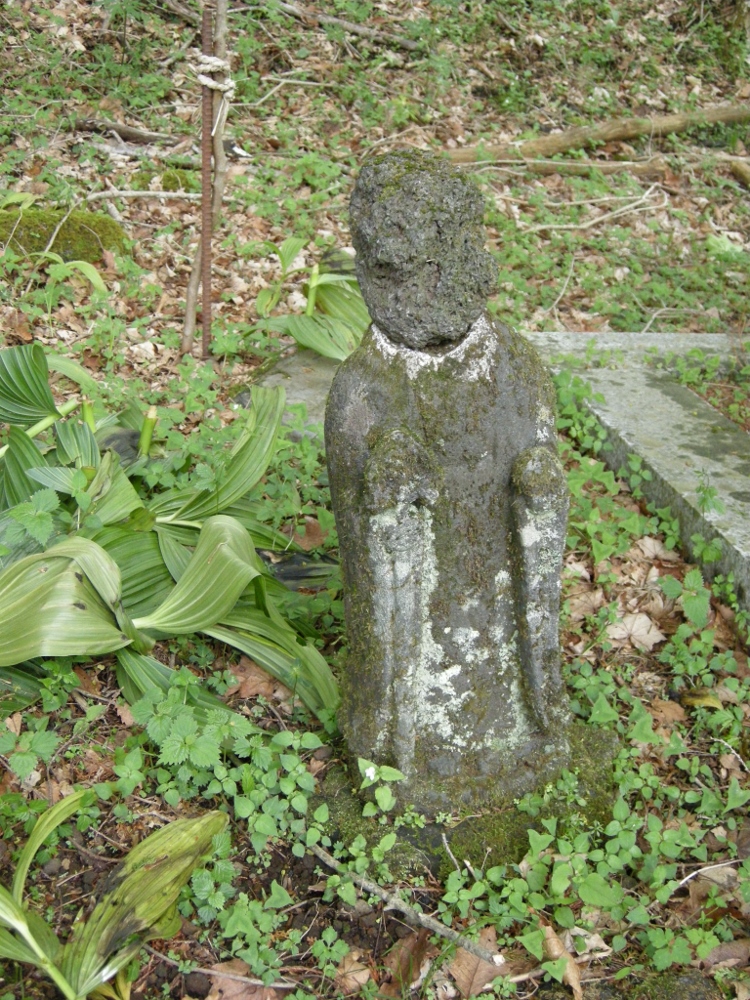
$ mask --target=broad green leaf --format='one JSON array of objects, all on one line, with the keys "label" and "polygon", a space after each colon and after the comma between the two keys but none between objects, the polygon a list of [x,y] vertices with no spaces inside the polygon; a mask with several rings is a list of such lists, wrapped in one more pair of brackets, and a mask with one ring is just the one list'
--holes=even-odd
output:
[{"label": "broad green leaf", "polygon": [[55,423],[55,432],[57,440],[57,460],[64,465],[74,464],[79,467],[96,468],[100,465],[100,453],[95,437],[87,424],[77,418]]},{"label": "broad green leaf", "polygon": [[46,356],[49,369],[58,372],[77,384],[89,396],[97,390],[97,382],[80,364],[69,357],[52,352],[48,352]]},{"label": "broad green leaf", "polygon": [[247,655],[288,688],[316,715],[335,711],[340,701],[338,685],[326,661],[315,647],[310,644],[301,645],[289,626],[282,627],[258,610],[243,609],[225,617],[221,625],[214,625],[202,630],[208,635],[235,647]]},{"label": "broad green leaf", "polygon": [[516,939],[539,961],[543,960],[543,947],[544,935],[542,930],[531,930],[520,936]]},{"label": "broad green leaf", "polygon": [[133,634],[132,625],[122,609],[119,588],[119,572],[115,563],[100,546],[81,536],[62,542],[46,552],[25,557],[0,573],[0,666],[12,666],[37,656],[95,655],[116,650],[129,642],[130,638],[120,630],[126,628]]},{"label": "broad green leaf", "polygon": [[[169,690],[171,681],[175,674],[174,670],[149,655],[139,654],[130,647],[117,651],[117,679],[125,697],[131,704],[136,702],[149,690],[157,689],[165,693]],[[214,711],[224,711],[229,717],[231,725],[235,725],[240,718],[244,726],[247,720],[228,708],[223,701],[200,685],[191,685],[186,691],[187,702],[203,713]],[[252,726],[254,732],[258,727]]]},{"label": "broad green leaf", "polygon": [[21,963],[26,963],[37,965],[38,961],[36,954],[31,948],[15,935],[11,933],[3,927],[0,927],[0,959],[4,959]]},{"label": "broad green leaf", "polygon": [[259,571],[253,566],[256,557],[250,538],[244,528],[231,518],[221,515],[208,519],[202,528],[196,548],[182,576],[164,603],[150,615],[134,620],[135,628],[157,630],[171,635],[187,633],[203,629],[219,621],[232,610],[242,592]]},{"label": "broad green leaf", "polygon": [[16,712],[24,709],[39,700],[44,689],[42,678],[35,675],[31,665],[27,665],[27,669],[22,665],[17,667],[7,666],[0,669],[0,721]]},{"label": "broad green leaf", "polygon": [[271,884],[271,892],[269,897],[264,901],[264,909],[281,909],[292,904],[293,900],[287,891],[274,879]]},{"label": "broad green leaf", "polygon": [[2,497],[0,501],[0,509],[8,509],[21,502],[26,501],[37,488],[34,477],[29,475],[31,470],[44,464],[45,460],[39,449],[29,437],[17,427],[11,426],[8,436],[8,447],[0,467],[2,478]]},{"label": "broad green leaf", "polygon": [[18,861],[14,875],[12,886],[12,894],[17,903],[22,904],[25,881],[31,861],[39,849],[50,834],[78,810],[86,797],[92,797],[88,789],[74,793],[62,799],[39,817],[30,835]]},{"label": "broad green leaf", "polygon": [[284,330],[303,346],[311,349],[324,356],[337,360],[344,360],[358,346],[361,336],[343,321],[325,315],[303,316],[291,315],[284,318]]},{"label": "broad green leaf", "polygon": [[214,810],[196,819],[181,819],[170,822],[132,849],[121,864],[108,877],[105,892],[88,918],[75,924],[61,955],[60,970],[76,991],[77,996],[83,998],[122,969],[147,941],[180,929],[180,921],[175,919],[174,908],[179,894],[203,856],[210,852],[213,838],[224,830],[228,821],[226,814]]},{"label": "broad green leaf", "polygon": [[592,710],[588,721],[593,724],[598,725],[605,725],[610,722],[616,722],[619,717],[618,713],[610,705],[605,695],[601,691],[592,707]]},{"label": "broad green leaf", "polygon": [[319,310],[332,318],[344,322],[358,338],[358,342],[371,323],[370,317],[356,281],[347,275],[347,283],[332,287],[327,280],[331,275],[325,275],[326,280],[317,290],[316,304]]},{"label": "broad green leaf", "polygon": [[588,905],[606,909],[610,909],[622,901],[624,894],[620,884],[611,880],[605,880],[604,877],[595,872],[590,872],[576,887],[581,900]]},{"label": "broad green leaf", "polygon": [[0,349],[0,422],[23,427],[49,416],[59,416],[48,383],[48,370],[46,356],[40,344],[35,344]]},{"label": "broad green leaf", "polygon": [[164,563],[160,550],[159,541],[154,531],[138,531],[126,526],[113,525],[102,529],[92,536],[92,540],[104,548],[117,564],[121,575],[122,597],[123,604],[131,618],[147,615],[155,611],[166,599],[173,589],[174,581]]},{"label": "broad green leaf", "polygon": [[53,265],[48,268],[48,273],[54,280],[65,281],[72,273],[77,272],[89,281],[94,289],[100,293],[107,294],[108,290],[101,276],[94,265],[84,260],[75,260]]},{"label": "broad green leaf", "polygon": [[86,479],[81,470],[64,466],[46,467],[29,468],[28,473],[29,478],[42,485],[63,494],[70,495],[85,489],[87,484]]},{"label": "broad green leaf", "polygon": [[304,238],[298,237],[287,237],[278,247],[270,242],[265,244],[271,251],[278,256],[281,263],[283,271],[287,272],[300,252],[306,245],[308,241]]},{"label": "broad green leaf", "polygon": [[285,394],[282,388],[269,389],[255,386],[251,389],[252,405],[249,411],[246,426],[231,452],[229,462],[222,480],[216,489],[197,492],[189,489],[167,491],[149,504],[148,509],[159,517],[159,521],[172,522],[179,520],[195,522],[220,513],[243,497],[258,481],[266,470],[274,450],[277,432],[284,406]]},{"label": "broad green leaf", "polygon": [[162,560],[174,581],[179,580],[184,573],[190,560],[191,554],[190,548],[196,545],[198,537],[198,532],[194,530],[181,528],[168,523],[157,525],[155,532]]},{"label": "broad green leaf", "polygon": [[119,464],[119,458],[113,451],[107,451],[101,459],[101,463],[87,491],[92,500],[88,513],[97,516],[103,525],[115,524],[125,519],[134,511],[145,506]]}]

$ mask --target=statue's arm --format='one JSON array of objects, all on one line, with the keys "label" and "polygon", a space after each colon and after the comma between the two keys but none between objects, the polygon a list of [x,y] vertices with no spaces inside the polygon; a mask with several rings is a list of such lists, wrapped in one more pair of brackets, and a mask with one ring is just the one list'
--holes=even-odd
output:
[{"label": "statue's arm", "polygon": [[364,472],[365,504],[372,514],[391,509],[401,510],[411,505],[421,506],[433,503],[437,496],[432,463],[424,445],[417,435],[407,428],[401,426],[384,431],[373,443]]},{"label": "statue's arm", "polygon": [[512,472],[515,548],[519,558],[519,573],[516,580],[516,592],[521,653],[529,699],[539,724],[546,728],[551,724],[561,703],[560,694],[562,686],[560,670],[559,623],[561,574],[565,543],[568,506],[568,492],[565,474],[554,447],[538,446],[524,450],[515,461]]}]

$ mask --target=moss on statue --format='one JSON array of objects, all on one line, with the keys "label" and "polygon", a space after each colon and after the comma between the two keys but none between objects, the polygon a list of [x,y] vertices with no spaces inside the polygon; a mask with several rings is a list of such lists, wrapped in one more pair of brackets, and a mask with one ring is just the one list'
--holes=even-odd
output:
[{"label": "moss on statue", "polygon": [[66,212],[59,210],[30,208],[23,211],[15,210],[0,210],[0,242],[10,247],[14,252],[23,256],[44,252],[48,246],[57,226],[65,219],[48,250],[59,255],[65,261],[82,260],[94,263],[101,261],[103,250],[124,251],[127,246],[127,238],[121,226],[109,216],[102,213],[83,211],[74,211],[66,218]]},{"label": "moss on statue", "polygon": [[[406,877],[427,867],[444,878],[454,867],[442,841],[445,836],[455,857],[468,860],[477,867],[483,867],[489,850],[487,864],[518,863],[529,849],[527,830],[538,829],[542,819],[556,818],[563,824],[574,816],[581,829],[598,829],[610,822],[615,793],[611,764],[619,748],[616,736],[610,731],[581,723],[573,723],[568,733],[578,785],[573,793],[566,798],[554,792],[554,781],[538,788],[538,795],[546,799],[536,817],[520,812],[513,800],[492,802],[481,815],[468,818],[451,827],[429,823],[424,828],[400,827],[397,844],[386,859],[394,877]],[[330,769],[325,779],[317,805],[324,800],[329,807],[330,831],[346,846],[361,834],[371,849],[390,828],[362,816],[363,798],[358,794],[359,778],[353,778],[343,767]]]}]

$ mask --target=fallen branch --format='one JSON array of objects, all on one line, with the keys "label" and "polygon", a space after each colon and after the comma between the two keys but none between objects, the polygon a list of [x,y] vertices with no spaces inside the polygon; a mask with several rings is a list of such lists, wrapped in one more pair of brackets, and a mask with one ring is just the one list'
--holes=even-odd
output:
[{"label": "fallen branch", "polygon": [[202,196],[197,193],[189,193],[182,191],[159,191],[143,190],[145,191],[109,189],[111,190],[95,192],[86,196],[85,201],[89,202],[114,198],[137,199],[142,198],[147,199],[151,198],[162,199],[175,199],[196,201],[200,200]]},{"label": "fallen branch", "polygon": [[147,131],[117,122],[107,120],[91,119],[78,119],[74,128],[80,131],[101,132],[105,133],[114,132],[123,140],[137,142],[155,142],[160,141],[175,144],[180,140],[166,134]]},{"label": "fallen branch", "polygon": [[564,175],[585,176],[593,170],[597,170],[606,175],[627,172],[650,179],[659,179],[664,177],[669,166],[661,155],[641,161],[615,161],[593,160],[560,161],[543,159],[526,160],[517,158],[497,160],[488,165],[483,165],[480,170],[488,169],[507,170],[511,172],[527,171],[534,174],[547,175],[560,174]]},{"label": "fallen branch", "polygon": [[730,105],[705,109],[701,111],[642,118],[620,118],[598,125],[573,128],[565,131],[517,143],[468,148],[448,151],[448,157],[455,163],[467,163],[505,158],[514,152],[523,158],[546,157],[600,143],[615,141],[626,141],[643,136],[657,137],[686,130],[690,127],[722,123],[735,124],[750,120],[750,105]]},{"label": "fallen branch", "polygon": [[196,27],[200,27],[201,23],[201,16],[193,11],[174,0],[160,0],[161,4],[189,24]]},{"label": "fallen branch", "polygon": [[378,897],[385,902],[387,908],[395,909],[407,916],[412,921],[455,944],[476,957],[488,963],[500,967],[505,961],[501,954],[491,952],[433,918],[418,911],[408,904],[396,893],[390,893],[374,882],[361,875],[351,872],[320,846],[314,843],[308,849],[329,867],[338,873],[350,877],[354,883],[367,892]]},{"label": "fallen branch", "polygon": [[418,49],[419,44],[411,40],[396,36],[333,16],[302,9],[293,4],[278,0],[276,7],[283,12],[302,21],[305,25],[329,24],[338,26],[350,33],[375,41],[413,51]]}]

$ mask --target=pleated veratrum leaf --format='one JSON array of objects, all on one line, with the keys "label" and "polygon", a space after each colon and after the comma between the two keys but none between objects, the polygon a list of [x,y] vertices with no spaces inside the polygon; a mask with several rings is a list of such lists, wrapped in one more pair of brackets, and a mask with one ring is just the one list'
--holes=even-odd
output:
[{"label": "pleated veratrum leaf", "polygon": [[259,502],[243,497],[224,510],[224,514],[237,518],[249,532],[257,549],[265,549],[298,552],[303,551],[300,546],[290,540],[288,536],[268,525],[262,523],[259,519]]},{"label": "pleated veratrum leaf", "polygon": [[135,628],[154,630],[172,635],[184,634],[203,629],[219,621],[229,613],[248,584],[259,573],[254,564],[257,558],[248,533],[236,520],[222,515],[205,520],[195,551],[174,589],[162,605],[149,615],[135,619]]},{"label": "pleated veratrum leaf", "polygon": [[[356,280],[349,276],[328,274],[322,274],[319,279],[319,284],[316,290],[316,304],[318,309],[330,317],[346,323],[351,329],[358,343],[370,324],[371,320]],[[334,277],[338,280],[338,284],[333,284]]]},{"label": "pleated veratrum leaf", "polygon": [[42,345],[35,344],[0,349],[0,422],[23,427],[28,426],[48,416],[59,416],[48,383],[48,365]]},{"label": "pleated veratrum leaf", "polygon": [[221,623],[202,630],[207,635],[233,646],[246,654],[292,691],[310,711],[319,716],[324,712],[335,711],[341,699],[338,685],[325,659],[313,645],[298,643],[296,634],[276,612],[274,620],[260,611],[244,605],[224,618]]},{"label": "pleated veratrum leaf", "polygon": [[35,676],[30,669],[25,669],[22,664],[20,667],[8,667],[0,668],[0,720],[4,720],[15,712],[23,710],[40,699],[44,686],[42,682],[42,677]]},{"label": "pleated veratrum leaf", "polygon": [[198,491],[187,489],[167,491],[147,506],[162,521],[200,521],[210,516],[220,513],[243,497],[258,481],[266,470],[274,451],[276,436],[284,406],[285,394],[281,387],[271,389],[253,386],[251,390],[252,405],[248,413],[247,424],[231,452],[227,467],[217,489]]},{"label": "pleated veratrum leaf", "polygon": [[171,822],[133,848],[124,860],[106,879],[103,895],[87,920],[75,924],[69,940],[62,950],[59,968],[81,998],[112,977],[127,964],[143,943],[176,927],[171,914],[181,890],[204,855],[210,851],[213,837],[224,830],[228,821],[226,814],[214,810],[196,819],[184,819]]},{"label": "pleated veratrum leaf", "polygon": [[118,456],[113,451],[108,451],[101,457],[101,462],[94,477],[87,490],[92,499],[88,513],[96,515],[103,525],[115,524],[125,519],[135,510],[144,507],[143,503],[126,475],[120,466]]},{"label": "pleated veratrum leaf", "polygon": [[[125,648],[117,651],[117,679],[124,696],[131,704],[140,699],[147,691],[155,689],[167,693],[175,673],[173,669],[148,655],[139,654],[130,648]],[[199,685],[191,685],[185,689],[188,703],[205,715],[212,711],[223,711],[232,716],[236,714],[219,698]],[[243,724],[248,722],[242,716]]]},{"label": "pleated veratrum leaf", "polygon": [[347,323],[321,314],[311,316],[290,315],[284,318],[284,330],[303,346],[311,349],[324,356],[337,360],[344,360],[358,345],[361,338]]},{"label": "pleated veratrum leaf", "polygon": [[50,834],[77,811],[85,798],[92,798],[92,793],[86,790],[82,790],[65,797],[40,816],[35,825],[19,858],[14,875],[11,891],[12,895],[18,904],[22,903],[26,876],[32,860],[39,849]]},{"label": "pleated veratrum leaf", "polygon": [[17,937],[4,928],[0,926],[0,959],[14,961],[20,963],[38,964],[36,954],[25,944],[23,940]]},{"label": "pleated veratrum leaf", "polygon": [[54,934],[39,917],[27,912],[23,908],[4,887],[0,884],[0,927],[6,928],[13,933],[0,934],[0,954],[18,961],[29,962],[44,970],[56,983],[65,997],[74,1000],[74,994],[54,963],[54,957],[59,951],[59,942]]},{"label": "pleated veratrum leaf", "polygon": [[133,639],[122,632],[123,626],[133,633],[132,625],[121,607],[119,569],[109,555],[94,542],[80,536],[65,541],[45,552],[25,557],[0,573],[0,666],[12,666],[37,656],[93,655],[114,651]]},{"label": "pleated veratrum leaf", "polygon": [[34,481],[35,489],[37,484],[54,489],[60,493],[71,495],[81,489],[80,483],[81,471],[65,466],[48,467],[43,468],[37,467],[28,469],[29,478]]},{"label": "pleated veratrum leaf", "polygon": [[74,464],[80,467],[97,468],[100,462],[100,453],[95,437],[87,424],[77,419],[70,419],[55,424],[55,432],[57,440],[57,459],[62,465]]},{"label": "pleated veratrum leaf", "polygon": [[0,510],[5,510],[29,499],[38,486],[33,477],[29,476],[29,471],[46,463],[40,451],[31,439],[20,429],[12,426],[9,431],[8,440],[8,448],[3,459],[0,463],[0,472],[2,476],[2,496],[0,500]]},{"label": "pleated veratrum leaf", "polygon": [[102,529],[92,536],[92,540],[104,548],[117,564],[120,570],[123,605],[131,618],[148,615],[157,609],[168,597],[174,586],[174,581],[163,560],[156,531],[139,531],[127,526],[113,525]]},{"label": "pleated veratrum leaf", "polygon": [[97,382],[79,363],[63,355],[58,355],[53,352],[48,352],[46,356],[49,369],[58,372],[77,384],[84,393],[91,395],[97,391]]}]

